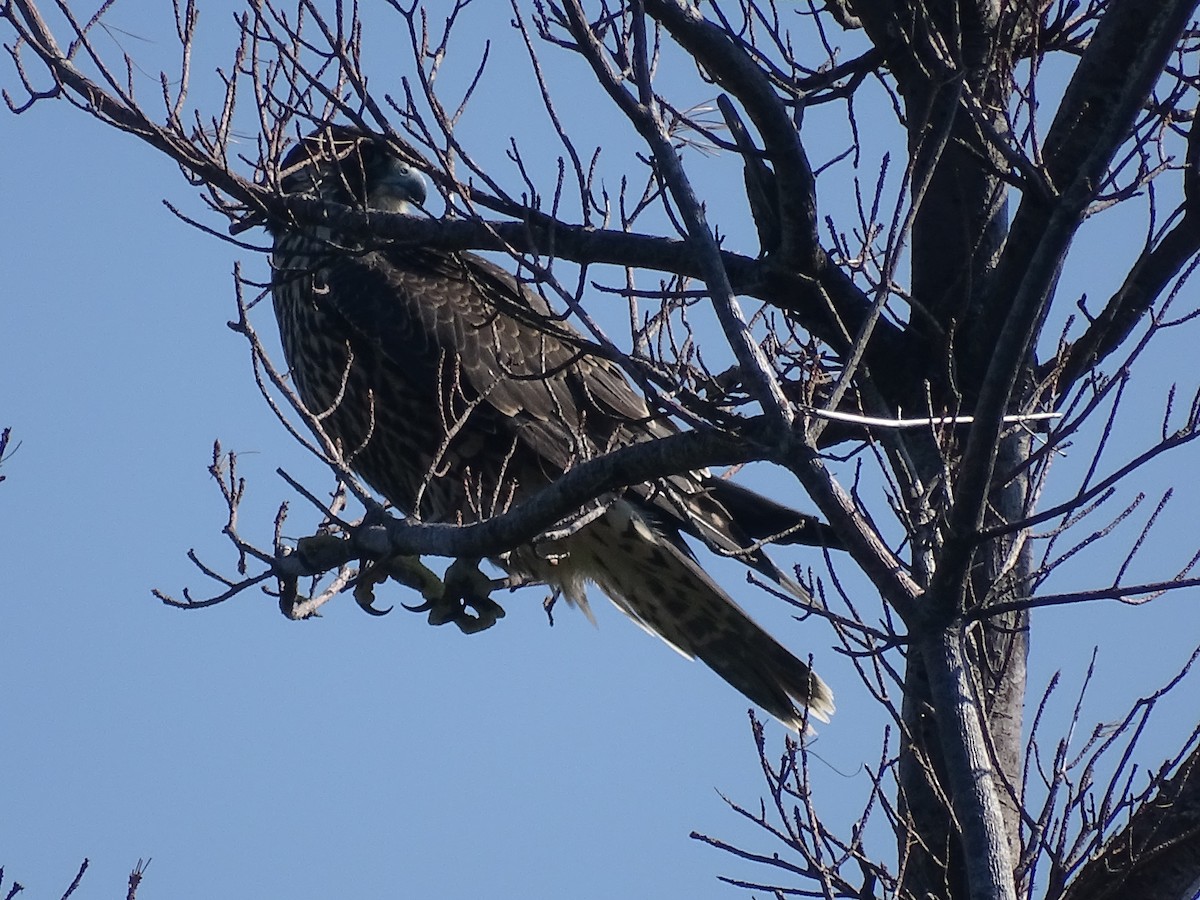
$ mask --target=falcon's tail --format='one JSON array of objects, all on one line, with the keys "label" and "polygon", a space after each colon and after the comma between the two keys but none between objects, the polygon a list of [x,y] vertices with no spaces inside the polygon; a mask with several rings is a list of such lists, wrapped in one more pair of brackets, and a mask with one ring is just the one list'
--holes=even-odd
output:
[{"label": "falcon's tail", "polygon": [[833,693],[805,662],[801,661],[756,624],[688,555],[651,527],[632,506],[618,502],[603,516],[568,539],[573,573],[596,583],[615,604],[648,631],[657,634],[688,658],[699,658],[736,689],[793,730],[805,732],[807,717],[827,722],[834,711]]}]

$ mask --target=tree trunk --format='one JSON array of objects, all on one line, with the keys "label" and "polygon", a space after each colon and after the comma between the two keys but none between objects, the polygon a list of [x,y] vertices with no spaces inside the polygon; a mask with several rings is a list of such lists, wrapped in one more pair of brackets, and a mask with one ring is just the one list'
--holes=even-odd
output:
[{"label": "tree trunk", "polygon": [[[913,196],[912,281],[917,310],[909,336],[913,344],[906,391],[911,409],[923,409],[932,401],[934,412],[970,413],[980,385],[971,380],[987,363],[963,364],[957,353],[962,326],[978,314],[1007,231],[1006,186],[994,175],[1004,167],[990,143],[980,140],[980,121],[999,133],[1005,126],[999,114],[1009,94],[1008,54],[996,9],[946,1],[930,5],[928,17],[915,19],[905,40],[892,43],[891,60],[905,54],[897,75],[908,120]],[[1022,584],[1029,567],[1026,552],[1009,559],[1014,542],[1009,538],[977,548],[971,583],[961,587],[962,600],[925,598],[927,606],[940,606],[920,633],[913,633],[907,664],[903,718],[908,731],[899,762],[900,801],[911,832],[900,834],[904,897],[971,897],[968,873],[983,863],[968,854],[981,852],[986,840],[966,838],[970,851],[964,851],[962,822],[956,817],[955,773],[949,771],[946,747],[982,753],[995,820],[992,839],[1005,841],[1009,863],[1019,857],[1018,802],[1027,633],[1022,613],[964,628],[961,616],[973,607],[1012,594],[994,585],[1001,574],[1006,585]],[[926,654],[914,650],[950,633],[965,633],[965,656],[975,674],[963,676],[977,707],[983,745],[967,749],[960,744],[967,739],[945,713],[939,719]],[[954,488],[943,483],[966,436],[963,431],[912,438],[908,456],[916,460],[921,490],[913,491],[914,521],[930,522],[927,578],[931,578],[942,539],[934,510],[946,511]],[[1007,521],[1018,517],[1025,501],[1024,480],[1019,478],[992,497],[995,515]],[[1027,440],[1009,438],[996,471],[1013,471],[1029,445]],[[1012,869],[998,877],[1011,887]]]}]

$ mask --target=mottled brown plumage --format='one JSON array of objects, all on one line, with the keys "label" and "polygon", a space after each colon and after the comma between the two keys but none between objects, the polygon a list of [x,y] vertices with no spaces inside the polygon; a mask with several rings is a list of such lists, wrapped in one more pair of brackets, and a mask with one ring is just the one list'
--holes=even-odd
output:
[{"label": "mottled brown plumage", "polygon": [[[298,394],[353,469],[404,513],[428,522],[475,522],[505,510],[579,462],[618,447],[674,433],[673,423],[652,413],[615,364],[591,353],[580,335],[510,274],[476,255],[384,242],[372,247],[344,241],[324,230],[274,226],[273,297],[285,353]],[[517,548],[494,561],[511,573],[549,583],[586,611],[585,585],[592,581],[631,617],[687,655],[700,658],[738,690],[792,727],[801,728],[805,713],[825,721],[833,709],[831,692],[809,668],[754,623],[702,569],[679,534],[684,531],[739,557],[789,589],[800,591],[760,550],[742,549],[784,531],[789,542],[822,543],[831,539],[820,523],[731,483],[699,473],[686,473],[654,485],[644,485],[601,500],[600,514],[565,537]],[[352,206],[397,211],[424,199],[423,179],[375,138],[332,127],[300,143],[284,161],[284,189]]]}]

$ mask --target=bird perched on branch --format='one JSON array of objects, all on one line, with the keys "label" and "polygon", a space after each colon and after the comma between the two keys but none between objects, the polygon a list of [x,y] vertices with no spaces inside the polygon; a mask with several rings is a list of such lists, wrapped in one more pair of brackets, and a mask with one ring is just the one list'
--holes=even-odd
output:
[{"label": "bird perched on branch", "polygon": [[[506,511],[580,462],[618,448],[676,433],[672,421],[651,411],[614,362],[604,358],[537,293],[480,256],[394,242],[343,238],[326,228],[274,222],[272,293],[285,354],[295,389],[310,414],[310,426],[325,431],[350,466],[403,513],[424,522],[472,523]],[[741,693],[789,726],[802,731],[807,716],[826,721],[834,709],[831,691],[811,669],[758,626],[704,571],[681,535],[686,533],[752,566],[793,592],[801,592],[761,551],[762,540],[832,544],[827,526],[732,483],[703,473],[685,473],[603,497],[548,538],[520,546],[492,560],[514,577],[548,584],[587,612],[585,586],[592,582],[629,616],[688,657],[698,657]],[[425,200],[425,179],[381,138],[329,125],[295,145],[282,163],[283,190],[361,209],[401,212]]]}]

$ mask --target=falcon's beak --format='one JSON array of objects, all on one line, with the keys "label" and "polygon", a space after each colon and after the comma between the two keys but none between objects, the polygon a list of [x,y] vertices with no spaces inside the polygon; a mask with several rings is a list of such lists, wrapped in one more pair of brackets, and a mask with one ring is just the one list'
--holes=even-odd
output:
[{"label": "falcon's beak", "polygon": [[419,206],[423,204],[427,195],[425,178],[418,170],[399,160],[395,160],[371,192],[368,203],[371,208],[385,211],[406,212],[409,202]]}]

